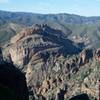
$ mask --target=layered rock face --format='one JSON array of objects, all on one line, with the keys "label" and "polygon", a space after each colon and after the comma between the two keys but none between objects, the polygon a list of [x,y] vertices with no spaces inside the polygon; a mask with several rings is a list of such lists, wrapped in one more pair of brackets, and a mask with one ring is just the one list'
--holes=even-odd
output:
[{"label": "layered rock face", "polygon": [[[71,41],[68,39],[66,39],[61,31],[56,29],[52,29],[52,28],[46,25],[36,25],[30,28],[27,28],[23,30],[18,34],[11,39],[11,43],[7,46],[3,53],[6,55],[6,58],[15,64],[19,69],[24,71],[26,74],[27,81],[28,87],[29,87],[37,93],[35,94],[44,95],[49,88],[51,89],[51,86],[53,89],[56,85],[56,82],[54,81],[59,81],[59,85],[61,83],[62,79],[59,77],[57,78],[53,78],[54,74],[52,73],[59,73],[61,69],[62,63],[59,63],[59,59],[57,62],[57,58],[61,56],[61,55],[65,56],[69,54],[74,54],[78,53],[81,49],[79,48],[77,44],[75,44]],[[50,80],[46,78],[51,77],[51,82],[48,81]],[[45,83],[46,85],[46,86],[44,85]],[[59,75],[57,74],[57,76],[56,77]],[[51,85],[54,84],[53,86]],[[53,76],[51,76],[52,74]]]},{"label": "layered rock face", "polygon": [[[70,99],[70,97],[79,93],[85,93],[83,92],[90,94],[90,92],[88,92],[84,90],[85,78],[89,76],[89,75],[92,77],[92,74],[90,74],[91,70],[94,70],[93,66],[96,66],[90,63],[90,61],[93,61],[93,57],[94,55],[98,55],[97,51],[96,53],[91,49],[86,49],[81,52],[80,53],[81,50],[79,46],[71,41],[72,40],[67,39],[60,30],[54,29],[46,25],[37,25],[32,27],[24,29],[24,30],[15,36],[11,39],[11,43],[5,48],[3,54],[4,52],[5,57],[10,60],[21,70],[26,73],[27,85],[29,89],[29,94],[30,100],[34,99],[39,100],[43,99],[43,100],[47,99],[48,100],[59,100]],[[97,95],[96,96],[96,92],[94,96],[91,91],[91,96],[96,97]],[[91,84],[93,83],[90,83],[89,88],[91,90]],[[85,84],[88,84],[92,78],[91,79]],[[96,86],[94,85],[94,92]],[[92,72],[96,74],[96,71]],[[93,79],[95,78],[94,76]]]},{"label": "layered rock face", "polygon": [[[26,79],[24,75],[25,74],[21,74],[23,73],[21,72],[16,68],[15,67],[15,66],[11,64],[4,61],[3,62],[3,58],[1,56],[0,59],[0,99],[3,100],[29,100],[28,97],[28,91],[26,83]],[[0,56],[2,55],[1,53]]]},{"label": "layered rock face", "polygon": [[69,40],[64,38],[63,34],[60,30],[54,29],[51,28],[46,25],[37,25],[31,28],[27,28],[21,31],[21,32],[11,39],[11,45],[9,51],[9,55],[10,53],[13,62],[18,65],[24,65],[28,64],[30,59],[34,58],[33,56],[37,55],[41,56],[45,55],[46,56],[48,52],[52,54],[52,53],[56,54],[57,53],[61,54],[61,53],[65,54],[76,53],[80,51],[80,49],[75,46],[73,42]]}]

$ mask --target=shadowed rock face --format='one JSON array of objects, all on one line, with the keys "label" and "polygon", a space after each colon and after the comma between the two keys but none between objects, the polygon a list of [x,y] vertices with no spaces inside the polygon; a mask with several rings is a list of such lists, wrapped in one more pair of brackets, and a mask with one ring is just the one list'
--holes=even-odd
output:
[{"label": "shadowed rock face", "polygon": [[86,49],[82,51],[80,55],[80,66],[83,65],[84,65],[89,62],[89,60],[93,58],[93,50],[91,49]]},{"label": "shadowed rock face", "polygon": [[78,95],[71,98],[70,100],[89,100],[89,98],[87,94],[80,94],[82,95]]},{"label": "shadowed rock face", "polygon": [[0,63],[2,63],[3,57],[2,53],[2,49],[0,47]]},{"label": "shadowed rock face", "polygon": [[2,63],[0,63],[0,100],[28,100],[28,92],[26,84],[26,80],[24,74],[23,74],[11,64],[4,62]]}]

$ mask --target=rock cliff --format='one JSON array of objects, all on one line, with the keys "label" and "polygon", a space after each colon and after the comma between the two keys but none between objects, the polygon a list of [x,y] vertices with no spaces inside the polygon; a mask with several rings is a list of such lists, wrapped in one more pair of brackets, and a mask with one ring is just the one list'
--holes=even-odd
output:
[{"label": "rock cliff", "polygon": [[[29,96],[30,100],[34,99],[39,100],[64,100],[68,100],[72,97],[78,94],[87,93],[89,96],[89,98],[100,100],[98,98],[98,92],[95,92],[96,90],[98,91],[98,83],[99,83],[98,79],[99,77],[98,72],[100,68],[99,67],[100,65],[96,63],[99,61],[99,48],[98,50],[94,50],[91,48],[86,48],[83,50],[79,49],[82,48],[77,44],[70,40],[66,38],[62,32],[62,31],[55,29],[52,28],[46,25],[35,25],[35,26],[27,28],[23,30],[18,34],[12,38],[9,44],[5,48],[4,46],[3,55],[5,55],[6,60],[12,62],[18,68],[25,73],[26,73],[27,84],[29,91]],[[86,85],[90,84],[89,85],[89,86]],[[94,79],[96,78],[97,80]]]},{"label": "rock cliff", "polygon": [[14,66],[13,64],[5,62],[1,56],[2,54],[2,52],[0,52],[0,100],[29,100],[28,97],[28,90],[27,88],[25,75]]}]

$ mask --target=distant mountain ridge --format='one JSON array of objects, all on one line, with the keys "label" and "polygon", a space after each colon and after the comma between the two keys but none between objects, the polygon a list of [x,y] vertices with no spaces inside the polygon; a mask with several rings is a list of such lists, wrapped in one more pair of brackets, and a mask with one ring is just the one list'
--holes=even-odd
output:
[{"label": "distant mountain ridge", "polygon": [[17,23],[17,22],[21,24],[30,25],[36,24],[37,22],[42,23],[43,23],[49,20],[51,21],[55,21],[56,23],[56,21],[63,22],[69,24],[86,24],[93,23],[91,24],[96,23],[99,21],[100,21],[100,17],[99,16],[93,17],[88,17],[82,16],[71,14],[64,13],[54,14],[39,14],[33,13],[17,12],[12,12],[4,11],[0,11],[0,25],[5,24],[5,23],[10,22]]},{"label": "distant mountain ridge", "polygon": [[67,37],[72,40],[76,42],[78,40],[85,43],[86,46],[95,47],[100,47],[100,29],[100,17],[88,17],[82,16],[71,14],[61,13],[63,14],[38,14],[32,13],[18,12],[14,12],[0,11],[0,43],[2,43],[6,42],[10,40],[12,36],[17,35],[15,34],[22,30],[22,28],[27,27],[38,24],[46,24],[51,27],[57,29],[61,30],[65,35],[65,37]]}]

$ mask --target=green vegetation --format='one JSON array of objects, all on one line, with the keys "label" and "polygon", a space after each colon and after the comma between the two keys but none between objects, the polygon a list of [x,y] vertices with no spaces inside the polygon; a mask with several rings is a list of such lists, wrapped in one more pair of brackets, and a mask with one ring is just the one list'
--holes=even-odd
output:
[{"label": "green vegetation", "polygon": [[83,67],[85,68],[81,68],[80,71],[75,74],[74,73],[71,77],[71,80],[73,80],[81,82],[88,76],[89,76],[92,71],[92,68],[90,67]]},{"label": "green vegetation", "polygon": [[4,43],[9,41],[11,38],[12,37],[18,32],[20,32],[22,30],[22,26],[14,23],[10,23],[8,24],[2,25],[0,28],[0,43]]}]

